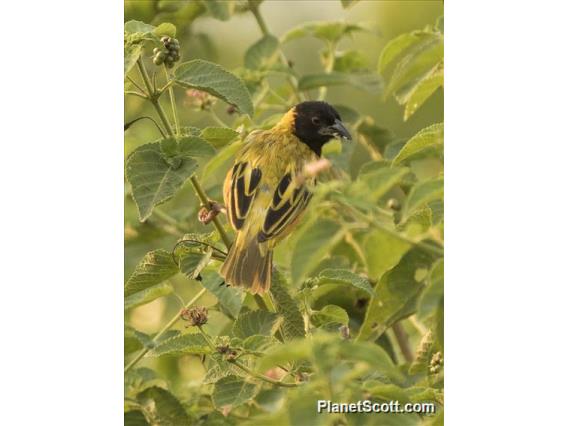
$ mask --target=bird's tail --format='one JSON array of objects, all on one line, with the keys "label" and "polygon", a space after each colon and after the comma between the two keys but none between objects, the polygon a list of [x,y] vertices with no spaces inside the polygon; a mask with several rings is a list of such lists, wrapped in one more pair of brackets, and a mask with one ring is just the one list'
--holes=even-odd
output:
[{"label": "bird's tail", "polygon": [[227,284],[231,286],[244,288],[253,294],[262,294],[269,290],[271,285],[272,265],[272,250],[262,250],[255,238],[246,241],[242,233],[237,239],[230,249],[227,257],[220,271]]}]

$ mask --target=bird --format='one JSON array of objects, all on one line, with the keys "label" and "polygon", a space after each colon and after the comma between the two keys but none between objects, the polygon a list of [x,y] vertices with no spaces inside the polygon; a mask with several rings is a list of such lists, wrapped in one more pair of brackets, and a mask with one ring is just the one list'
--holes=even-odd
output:
[{"label": "bird", "polygon": [[322,154],[322,147],[333,138],[351,140],[351,136],[334,106],[322,101],[306,101],[293,106],[270,130],[255,130],[248,135],[224,181],[223,196],[229,222],[236,233],[236,237],[220,270],[227,286],[243,288],[252,294],[263,294],[271,288],[273,248],[291,233],[301,218],[312,196],[310,189],[315,183],[315,176],[306,176],[304,170],[305,166],[319,160]]}]

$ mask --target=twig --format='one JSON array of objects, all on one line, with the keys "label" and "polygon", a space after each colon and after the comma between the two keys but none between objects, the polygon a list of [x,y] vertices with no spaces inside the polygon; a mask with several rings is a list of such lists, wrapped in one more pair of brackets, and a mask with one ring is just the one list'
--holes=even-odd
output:
[{"label": "twig", "polygon": [[[226,361],[238,367],[244,371],[251,376],[258,379],[277,386],[286,387],[296,387],[300,384],[292,383],[286,383],[275,380],[261,374],[255,372],[251,370],[243,364],[236,360],[227,360]],[[211,349],[216,353],[217,349],[213,344],[209,336],[205,332],[201,326],[197,326],[199,331]]]},{"label": "twig", "polygon": [[132,125],[138,121],[143,119],[147,119],[153,122],[156,127],[164,139],[166,136],[163,130],[153,118],[149,116],[141,116],[129,122],[124,125],[124,129],[125,131]]},{"label": "twig", "polygon": [[[149,99],[153,104],[165,127],[168,134],[174,138],[175,134],[159,102],[159,98],[160,92],[152,92],[152,88],[149,79],[148,75],[143,62],[140,57],[137,62],[137,65],[143,80],[149,92],[152,93]],[[210,204],[209,200],[194,174],[190,179],[196,193],[201,202],[202,205],[209,208]],[[231,247],[231,241],[228,236],[218,218],[214,218],[213,223],[227,248]]]},{"label": "twig", "polygon": [[[262,15],[261,14],[257,3],[249,0],[249,8],[254,16],[261,31],[264,36],[270,35],[270,32]],[[303,101],[302,96],[297,87],[297,82],[292,76],[288,75],[287,80],[292,88],[293,89],[293,93],[298,102]],[[280,60],[284,65],[289,67],[289,62],[281,48],[279,48],[279,56]]]},{"label": "twig", "polygon": [[126,91],[124,92],[126,95],[130,95],[139,97],[143,99],[148,99],[146,95],[139,93],[135,91]]},{"label": "twig", "polygon": [[145,347],[125,368],[124,372],[127,372],[136,364],[148,353],[151,348],[164,333],[168,330],[179,320],[181,312],[185,309],[187,309],[197,301],[206,292],[206,288],[203,288],[197,295],[186,304],[184,306],[151,340],[151,345]]}]

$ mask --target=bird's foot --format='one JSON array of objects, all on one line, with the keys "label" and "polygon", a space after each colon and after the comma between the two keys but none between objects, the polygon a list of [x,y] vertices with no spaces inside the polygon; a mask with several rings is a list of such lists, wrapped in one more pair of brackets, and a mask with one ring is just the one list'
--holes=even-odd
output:
[{"label": "bird's foot", "polygon": [[199,211],[198,216],[198,220],[205,225],[210,223],[220,213],[226,213],[226,210],[224,206],[220,204],[213,200],[209,200],[209,206],[203,206]]}]

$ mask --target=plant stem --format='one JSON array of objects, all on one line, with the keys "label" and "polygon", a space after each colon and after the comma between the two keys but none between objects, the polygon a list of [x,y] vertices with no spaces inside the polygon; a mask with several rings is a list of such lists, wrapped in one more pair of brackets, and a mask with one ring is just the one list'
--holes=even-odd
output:
[{"label": "plant stem", "polygon": [[[148,91],[151,93],[149,99],[153,104],[165,127],[168,134],[173,137],[175,135],[170,123],[165,114],[164,111],[159,102],[159,97],[160,93],[153,92],[146,69],[141,58],[139,58],[137,62],[138,68]],[[209,199],[206,195],[195,175],[193,175],[190,179],[195,191],[203,206],[211,208]],[[222,225],[217,217],[214,217],[213,223],[227,248],[231,247],[231,242]]]},{"label": "plant stem", "polygon": [[409,342],[408,335],[402,326],[401,322],[396,322],[398,323],[393,324],[392,328],[396,338],[397,342],[402,353],[406,361],[406,362],[410,363],[414,360],[414,356]]},{"label": "plant stem", "polygon": [[416,241],[385,226],[381,223],[375,220],[371,219],[351,206],[345,203],[340,203],[343,207],[347,209],[355,216],[359,219],[370,224],[370,225],[380,229],[394,237],[406,242],[412,245],[419,247],[428,252],[437,256],[443,256],[445,252],[441,248],[428,244],[423,241]]},{"label": "plant stem", "polygon": [[230,127],[225,123],[224,123],[213,109],[212,108],[208,110],[210,111],[212,117],[216,123],[222,127]]},{"label": "plant stem", "polygon": [[227,361],[235,365],[244,371],[251,376],[258,379],[277,386],[284,387],[296,387],[300,385],[296,383],[287,383],[278,381],[261,374],[255,372],[251,370],[243,364],[236,360],[232,361]]},{"label": "plant stem", "polygon": [[148,95],[147,94],[143,88],[133,79],[129,76],[127,76],[127,78],[135,87],[146,95]]},{"label": "plant stem", "polygon": [[[329,56],[326,61],[325,72],[327,74],[332,73],[335,61],[335,56],[336,44],[332,42],[328,42],[328,52]],[[318,100],[324,101],[327,93],[327,86],[323,86],[319,88],[319,93]]]},{"label": "plant stem", "polygon": [[[290,383],[286,383],[280,382],[255,372],[251,370],[247,367],[236,360],[227,360],[226,361],[235,365],[240,368],[251,376],[256,378],[267,382],[277,386],[288,387],[295,387],[299,384]],[[198,329],[210,348],[215,352],[217,352],[217,349],[214,345],[210,338],[200,325]]]},{"label": "plant stem", "polygon": [[[185,309],[189,308],[192,305],[207,291],[204,287],[196,296],[187,303],[184,306],[152,339],[150,343],[155,344],[159,338],[175,324],[179,320],[181,312]],[[146,347],[126,366],[124,372],[126,373],[130,369],[142,359],[150,349],[150,347]]]},{"label": "plant stem", "polygon": [[[169,85],[168,90],[169,95],[171,104],[172,114],[173,117],[176,134],[176,135],[180,136],[180,128],[178,119],[177,115],[177,111],[175,97],[172,85]],[[170,78],[168,70],[166,66],[164,64],[164,69],[166,76],[166,81],[170,82]]]},{"label": "plant stem", "polygon": [[[270,35],[270,32],[263,17],[260,12],[258,4],[255,3],[249,0],[249,6],[250,10],[254,16],[259,27],[261,31],[264,36]],[[287,76],[287,80],[292,88],[295,99],[299,102],[303,100],[303,98],[297,87],[298,87],[297,82],[292,76]],[[289,62],[281,48],[279,46],[279,56],[280,60],[284,65],[289,67]]]},{"label": "plant stem", "polygon": [[127,95],[130,95],[139,97],[143,99],[147,99],[147,97],[143,94],[139,93],[135,91],[127,91],[123,92]]}]

